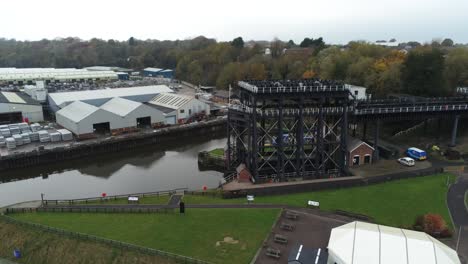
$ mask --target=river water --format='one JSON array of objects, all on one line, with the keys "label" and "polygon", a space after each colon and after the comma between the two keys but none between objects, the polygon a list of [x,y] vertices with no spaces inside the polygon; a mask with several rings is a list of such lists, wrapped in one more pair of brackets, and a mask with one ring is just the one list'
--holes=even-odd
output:
[{"label": "river water", "polygon": [[45,193],[45,199],[68,199],[100,196],[104,192],[108,195],[112,195],[169,190],[179,188],[187,188],[193,190],[200,190],[205,186],[213,188],[218,186],[222,178],[222,174],[214,171],[200,171],[198,166],[197,157],[199,151],[208,150],[225,146],[226,140],[224,135],[210,136],[193,139],[182,139],[175,143],[153,145],[147,148],[117,153],[112,153],[98,157],[93,157],[44,166],[0,173],[0,203],[0,207],[20,202],[35,200],[40,200],[41,193]]}]

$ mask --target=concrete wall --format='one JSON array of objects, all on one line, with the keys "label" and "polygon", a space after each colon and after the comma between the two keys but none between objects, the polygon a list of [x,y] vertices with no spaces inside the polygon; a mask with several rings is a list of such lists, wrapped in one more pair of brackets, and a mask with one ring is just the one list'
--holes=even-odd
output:
[{"label": "concrete wall", "polygon": [[22,112],[23,119],[24,118],[28,118],[30,122],[39,122],[44,121],[43,111],[41,105],[16,104],[2,103],[0,103],[0,113]]},{"label": "concrete wall", "polygon": [[124,117],[120,117],[121,121],[116,124],[115,127],[118,128],[133,127],[137,127],[137,123],[136,119],[138,118],[147,117],[151,117],[151,124],[161,123],[165,123],[165,118],[164,114],[160,111],[152,107],[143,104],[141,105],[126,116]]}]

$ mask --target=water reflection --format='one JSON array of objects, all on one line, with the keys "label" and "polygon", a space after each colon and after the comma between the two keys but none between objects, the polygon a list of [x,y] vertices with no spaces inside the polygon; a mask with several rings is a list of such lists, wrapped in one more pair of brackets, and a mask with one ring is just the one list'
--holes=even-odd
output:
[{"label": "water reflection", "polygon": [[97,196],[102,192],[106,192],[110,195],[115,194],[156,191],[177,188],[184,188],[199,189],[203,186],[216,187],[221,179],[221,174],[213,171],[202,172],[198,169],[197,154],[201,151],[224,146],[226,142],[224,135],[209,135],[192,139],[182,139],[175,143],[169,143],[149,146],[141,149],[114,153],[47,165],[33,168],[17,170],[0,174],[0,180],[5,183],[0,184],[0,206],[27,200],[37,200],[43,191],[49,199],[77,198],[91,196]]}]

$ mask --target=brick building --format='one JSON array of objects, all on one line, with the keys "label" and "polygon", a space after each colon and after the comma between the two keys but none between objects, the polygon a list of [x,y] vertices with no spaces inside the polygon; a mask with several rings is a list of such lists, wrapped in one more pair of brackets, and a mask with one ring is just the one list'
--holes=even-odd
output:
[{"label": "brick building", "polygon": [[368,144],[367,143],[355,138],[348,138],[347,142],[348,156],[348,166],[357,166],[367,164],[371,164],[372,162],[372,158],[374,150],[374,148]]}]

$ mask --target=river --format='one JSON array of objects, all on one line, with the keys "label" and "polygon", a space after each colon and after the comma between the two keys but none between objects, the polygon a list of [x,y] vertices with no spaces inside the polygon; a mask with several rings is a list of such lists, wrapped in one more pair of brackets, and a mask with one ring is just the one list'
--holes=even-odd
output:
[{"label": "river", "polygon": [[0,207],[20,202],[35,200],[40,200],[42,192],[46,199],[68,199],[100,196],[104,192],[108,195],[112,195],[169,190],[179,188],[187,188],[191,190],[200,190],[205,186],[213,188],[218,186],[222,178],[222,174],[214,171],[199,171],[197,157],[199,151],[207,150],[226,146],[226,136],[220,135],[191,139],[182,139],[176,143],[172,143],[156,145],[146,148],[118,153],[112,153],[98,157],[93,157],[50,165],[12,171],[0,173],[0,203]]}]

